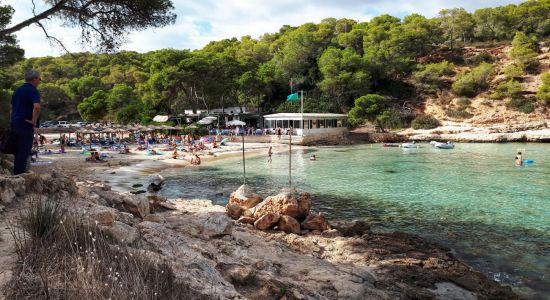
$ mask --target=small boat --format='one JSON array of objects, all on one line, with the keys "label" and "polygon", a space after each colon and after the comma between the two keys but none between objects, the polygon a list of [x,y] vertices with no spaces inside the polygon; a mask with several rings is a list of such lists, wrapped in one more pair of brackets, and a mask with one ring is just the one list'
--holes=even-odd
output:
[{"label": "small boat", "polygon": [[430,144],[434,146],[435,148],[442,149],[454,149],[455,145],[449,142],[444,143],[442,142],[431,141]]},{"label": "small boat", "polygon": [[386,147],[399,147],[400,145],[396,143],[385,143],[381,146]]},{"label": "small boat", "polygon": [[421,146],[420,145],[413,142],[414,143],[402,143],[401,146],[403,148],[421,148]]}]

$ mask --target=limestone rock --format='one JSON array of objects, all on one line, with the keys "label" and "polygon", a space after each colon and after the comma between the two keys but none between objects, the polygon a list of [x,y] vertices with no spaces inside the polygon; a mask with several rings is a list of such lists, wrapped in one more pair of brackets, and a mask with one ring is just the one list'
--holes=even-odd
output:
[{"label": "limestone rock", "polygon": [[257,205],[254,215],[256,219],[269,213],[277,213],[282,215],[286,215],[290,216],[295,217],[299,216],[299,210],[298,203],[296,199],[292,193],[280,193],[280,194],[273,196],[268,197],[261,203]]},{"label": "limestone rock", "polygon": [[146,221],[159,223],[163,223],[165,222],[165,218],[158,214],[149,214],[142,220]]},{"label": "limestone rock", "polygon": [[0,177],[0,201],[7,204],[11,203],[15,199],[24,195],[26,191],[26,183],[24,178],[19,176],[9,176],[7,177]]},{"label": "limestone rock", "polygon": [[235,219],[239,219],[241,216],[244,210],[242,207],[236,204],[228,203],[226,207],[228,214],[231,218]]},{"label": "limestone rock", "polygon": [[[119,209],[119,210],[128,212],[140,218],[143,218],[150,213],[149,199],[143,197],[121,194],[117,193],[113,191],[105,191],[101,189],[97,188],[92,188],[88,190],[88,193],[93,193],[97,194],[100,198],[110,206]],[[87,191],[83,188],[83,192]]]},{"label": "limestone rock", "polygon": [[246,209],[251,208],[255,206],[262,201],[262,197],[257,194],[253,193],[252,189],[247,185],[241,185],[236,191],[230,194],[229,200],[229,204],[236,204]]},{"label": "limestone rock", "polygon": [[101,230],[110,236],[115,240],[121,243],[127,244],[131,244],[136,241],[139,237],[139,231],[135,228],[121,222],[115,221],[113,226],[100,226]]},{"label": "limestone rock", "polygon": [[176,206],[169,201],[164,197],[157,195],[148,195],[147,198],[149,202],[150,212],[151,213],[159,212],[167,210],[177,210]]},{"label": "limestone rock", "polygon": [[312,205],[311,194],[306,192],[300,192],[299,195],[298,200],[299,214],[298,218],[307,217],[305,216],[309,215],[310,211]]},{"label": "limestone rock", "polygon": [[280,215],[277,213],[271,213],[271,212],[264,215],[254,222],[254,227],[257,229],[262,230],[266,230],[270,228],[274,225],[279,221]]},{"label": "limestone rock", "polygon": [[257,220],[252,217],[241,216],[238,220],[239,223],[248,224],[255,224],[253,223]]},{"label": "limestone rock", "polygon": [[99,225],[111,226],[114,224],[115,220],[115,216],[116,210],[115,210],[111,208],[100,206],[96,206],[91,209],[88,213],[94,222],[95,221]]},{"label": "limestone rock", "polygon": [[200,234],[209,238],[213,238],[225,235],[230,235],[232,232],[232,228],[233,224],[230,218],[228,218],[225,214],[213,213],[208,215],[208,216],[202,225]]},{"label": "limestone rock", "polygon": [[310,215],[302,222],[301,226],[306,229],[313,230],[323,231],[327,229],[328,229],[328,224],[325,217],[320,213],[312,215]]},{"label": "limestone rock", "polygon": [[149,214],[149,201],[145,198],[136,197],[132,197],[126,196],[128,197],[123,197],[123,205],[126,210],[131,213],[139,217],[143,218]]},{"label": "limestone rock", "polygon": [[300,228],[300,224],[297,220],[292,217],[284,215],[281,215],[278,222],[278,229],[288,233],[300,234],[301,230]]},{"label": "limestone rock", "polygon": [[250,209],[246,209],[242,212],[242,216],[247,217],[252,217],[253,219],[254,215],[254,211],[253,210],[254,208]]}]

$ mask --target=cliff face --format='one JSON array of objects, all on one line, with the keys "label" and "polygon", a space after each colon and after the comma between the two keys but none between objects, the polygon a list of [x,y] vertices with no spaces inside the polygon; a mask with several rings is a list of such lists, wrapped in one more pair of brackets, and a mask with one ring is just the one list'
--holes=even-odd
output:
[{"label": "cliff face", "polygon": [[[367,223],[361,221],[345,222],[332,222],[332,228],[321,232],[312,231],[303,235],[291,234],[273,230],[261,231],[255,230],[253,225],[238,223],[229,218],[225,208],[214,205],[208,200],[166,199],[156,196],[128,195],[111,191],[109,185],[87,181],[74,181],[57,171],[50,174],[31,174],[20,177],[1,176],[2,200],[11,199],[10,208],[29,198],[41,196],[62,203],[69,215],[80,223],[88,224],[93,247],[96,237],[105,234],[112,245],[104,249],[127,249],[125,253],[137,255],[156,264],[161,262],[167,265],[174,276],[173,280],[186,285],[190,290],[189,298],[246,299],[432,299],[439,297],[462,299],[490,298],[495,299],[516,299],[510,288],[501,286],[453,257],[449,249],[427,242],[415,236],[397,233],[384,234],[371,232]],[[63,290],[66,283],[44,279],[49,284],[27,292],[43,293],[46,288],[53,297],[59,292],[69,295],[79,289]],[[20,278],[28,280],[43,274],[24,273],[33,269],[28,267],[24,272],[17,270],[14,274],[25,274],[10,281],[20,294],[26,285],[18,286]],[[95,253],[81,250],[77,254],[96,259]],[[166,299],[173,299],[165,293]]]}]

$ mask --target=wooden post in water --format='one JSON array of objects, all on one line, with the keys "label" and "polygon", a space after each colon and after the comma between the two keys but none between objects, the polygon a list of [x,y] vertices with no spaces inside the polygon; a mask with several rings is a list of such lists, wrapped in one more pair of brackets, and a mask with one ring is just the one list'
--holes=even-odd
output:
[{"label": "wooden post in water", "polygon": [[245,159],[245,155],[244,138],[244,126],[242,126],[242,147],[243,165],[243,184],[246,184],[246,176]]},{"label": "wooden post in water", "polygon": [[292,138],[292,127],[290,127],[290,131],[289,148],[289,188],[292,188],[291,171],[291,160]]}]

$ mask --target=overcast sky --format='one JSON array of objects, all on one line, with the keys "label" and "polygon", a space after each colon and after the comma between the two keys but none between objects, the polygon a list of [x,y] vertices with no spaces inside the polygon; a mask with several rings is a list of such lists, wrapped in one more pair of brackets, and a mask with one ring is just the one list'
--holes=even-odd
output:
[{"label": "overcast sky", "polygon": [[[143,52],[165,48],[184,49],[200,49],[210,41],[247,35],[257,38],[262,34],[277,32],[284,24],[296,26],[308,22],[318,22],[328,17],[353,19],[359,21],[367,21],[375,16],[387,13],[398,17],[402,17],[412,13],[418,13],[428,17],[434,17],[440,9],[447,8],[462,7],[471,12],[478,8],[491,7],[523,2],[514,0],[477,0],[473,1],[441,0],[410,1],[396,0],[284,0],[173,0],[175,11],[178,16],[176,24],[166,27],[131,33],[121,49]],[[65,53],[58,47],[53,46],[45,39],[42,30],[36,26],[32,25],[16,33],[20,45],[25,51],[27,57],[31,57],[52,55],[57,56]],[[64,27],[57,21],[47,21],[46,25],[50,34],[62,40],[69,50],[76,52],[94,50],[80,44],[78,29]],[[31,16],[31,0],[0,0],[2,4],[9,4],[16,8],[12,23],[17,23]],[[46,10],[45,6],[39,7],[40,0],[37,4],[37,13]]]}]

